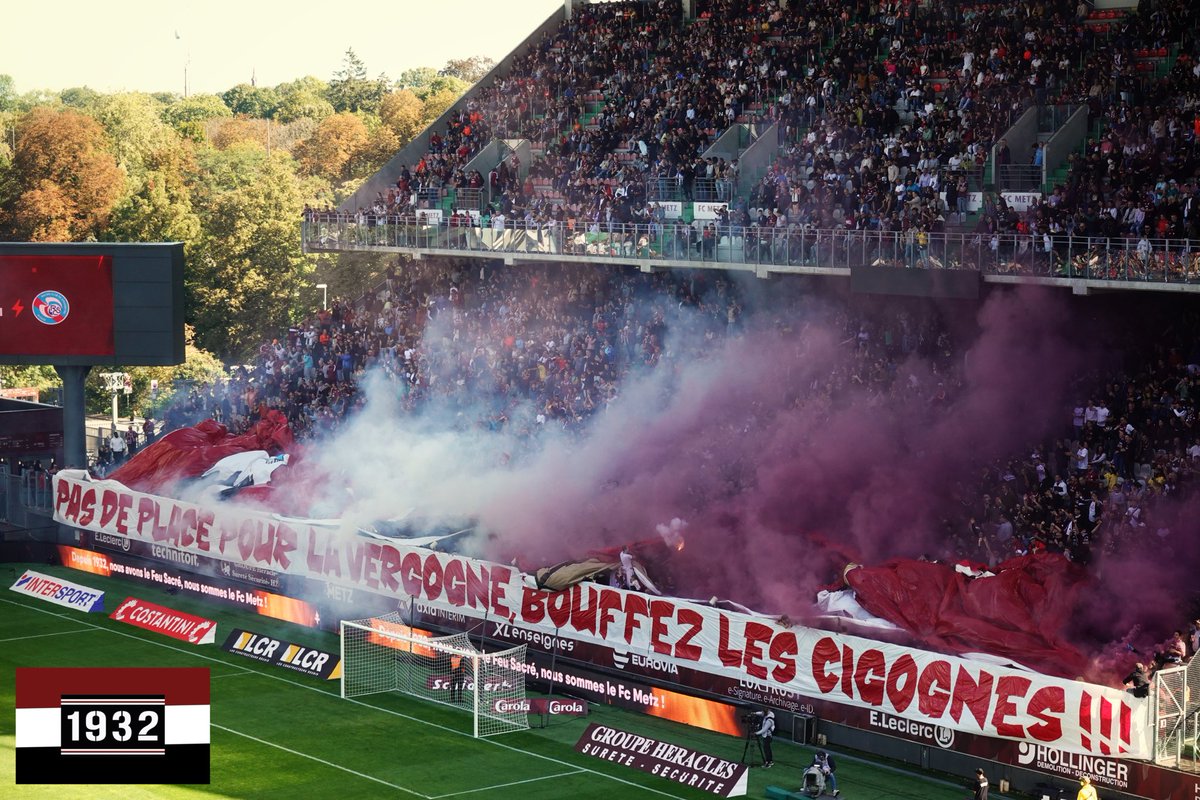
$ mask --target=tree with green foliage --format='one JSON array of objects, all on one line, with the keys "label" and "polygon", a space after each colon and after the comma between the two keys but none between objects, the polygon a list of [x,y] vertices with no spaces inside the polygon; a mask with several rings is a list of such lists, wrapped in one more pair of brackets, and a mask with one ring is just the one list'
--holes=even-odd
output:
[{"label": "tree with green foliage", "polygon": [[180,135],[197,142],[205,141],[204,124],[212,119],[232,117],[232,113],[219,96],[211,94],[198,94],[183,98],[179,98],[162,109],[162,120],[177,131]]},{"label": "tree with green foliage", "polygon": [[73,110],[54,110],[39,107],[24,117],[16,130],[16,148],[12,163],[0,182],[0,229],[8,238],[35,241],[75,241],[100,235],[108,223],[109,217],[124,188],[124,177],[108,147],[108,142],[102,127],[93,119]]},{"label": "tree with green foliage", "polygon": [[262,343],[292,323],[300,287],[305,284],[312,263],[301,251],[295,225],[306,201],[312,199],[312,190],[297,179],[295,162],[278,150],[269,155],[255,143],[240,143],[223,151],[207,150],[199,155],[200,177],[194,196],[203,227],[185,282],[189,319],[195,324],[197,343],[225,358],[244,358]]},{"label": "tree with green foliage", "polygon": [[243,83],[235,86],[223,93],[221,97],[227,107],[233,115],[241,115],[257,118],[269,118],[273,117],[280,104],[280,97],[273,88],[258,87]]},{"label": "tree with green foliage", "polygon": [[143,173],[129,180],[130,190],[116,207],[104,238],[113,241],[144,242],[182,242],[190,248],[200,237],[201,223],[192,203],[190,183],[195,180],[197,169],[191,146],[187,143],[179,141],[146,154]]},{"label": "tree with green foliage", "polygon": [[282,84],[274,88],[280,99],[275,116],[276,120],[282,123],[289,123],[301,119],[311,119],[319,122],[335,113],[334,107],[327,98],[329,88],[328,84],[313,76],[307,76],[298,80]]},{"label": "tree with green foliage", "polygon": [[336,112],[361,112],[376,113],[383,96],[390,90],[390,82],[383,73],[375,80],[368,79],[366,66],[352,49],[348,49],[341,68],[335,73],[328,86],[328,98]]},{"label": "tree with green foliage", "polygon": [[439,74],[436,69],[429,67],[419,67],[403,70],[396,82],[397,88],[410,90],[419,95]]},{"label": "tree with green foliage", "polygon": [[469,84],[474,84],[484,77],[497,63],[489,57],[475,55],[470,57],[458,59],[449,59],[438,74],[457,78]]},{"label": "tree with green foliage", "polygon": [[88,87],[74,87],[63,90],[60,94],[61,102],[68,107],[87,112],[93,110],[98,103],[104,96],[100,93]]},{"label": "tree with green foliage", "polygon": [[0,74],[0,112],[5,111],[10,111],[16,108],[18,94],[17,96],[14,79],[9,74]]},{"label": "tree with green foliage", "polygon": [[36,388],[40,393],[48,393],[60,387],[61,381],[53,367],[44,365],[16,366],[0,365],[0,388]]},{"label": "tree with green foliage", "polygon": [[145,160],[149,154],[174,146],[179,140],[178,134],[162,120],[164,110],[163,105],[149,95],[140,93],[118,93],[104,96],[96,101],[93,116],[103,125],[118,163],[130,177],[139,178],[145,170]]},{"label": "tree with green foliage", "polygon": [[[191,325],[185,325],[185,360],[183,364],[168,366],[123,366],[92,369],[85,383],[85,401],[89,412],[106,415],[110,412],[112,396],[100,375],[105,372],[124,372],[130,375],[131,394],[120,398],[122,413],[136,412],[140,416],[155,416],[166,407],[178,392],[192,386],[207,386],[221,380],[225,374],[225,366],[214,354],[197,346],[194,341],[195,333]],[[153,390],[157,380],[157,393]]]}]

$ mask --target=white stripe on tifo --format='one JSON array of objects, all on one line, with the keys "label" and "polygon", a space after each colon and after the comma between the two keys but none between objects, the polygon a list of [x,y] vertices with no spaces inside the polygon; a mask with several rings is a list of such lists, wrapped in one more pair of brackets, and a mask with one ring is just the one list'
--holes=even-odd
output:
[{"label": "white stripe on tifo", "polygon": [[453,797],[503,788],[573,775],[581,774],[585,771],[581,769],[577,769],[572,771],[517,781],[473,789],[439,795],[434,796],[431,800],[440,800],[443,798]]},{"label": "white stripe on tifo", "polygon": [[304,753],[286,747],[215,723],[212,727],[234,734],[267,746],[275,748],[293,755],[308,759],[367,780],[428,800],[432,800],[429,796],[396,784],[388,782],[370,775],[350,769],[341,765]]},{"label": "white stripe on tifo", "polygon": [[[164,745],[209,744],[210,705],[169,705],[165,707]],[[45,708],[16,708],[16,747],[60,747],[62,718],[60,709],[55,707]],[[135,729],[139,726],[135,717],[130,726]]]},{"label": "white stripe on tifo", "polygon": [[94,632],[92,629],[80,629],[75,630],[41,634],[1,639],[0,643],[12,642],[54,636]]},{"label": "white stripe on tifo", "polygon": [[[685,800],[676,795],[612,775],[555,758],[509,745],[491,738],[483,738],[476,741],[584,772],[673,800]],[[164,648],[227,667],[234,666],[229,662],[220,658],[204,655],[196,650],[179,647],[112,628],[107,628],[97,624],[83,622],[82,624],[113,634],[133,639],[143,643]],[[470,733],[347,697],[345,701],[447,732],[460,737],[475,739]],[[333,698],[339,698],[340,692],[328,691],[280,676],[255,670],[256,674],[264,678],[281,682]],[[73,622],[80,622],[77,618],[13,600],[0,598],[0,602],[18,606],[22,608]]]}]

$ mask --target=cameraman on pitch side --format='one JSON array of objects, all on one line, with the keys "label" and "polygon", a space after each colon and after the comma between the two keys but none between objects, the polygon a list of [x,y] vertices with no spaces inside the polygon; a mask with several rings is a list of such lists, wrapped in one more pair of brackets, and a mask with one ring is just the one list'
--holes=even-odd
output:
[{"label": "cameraman on pitch side", "polygon": [[775,716],[773,710],[768,709],[763,715],[761,724],[755,734],[759,739],[761,743],[764,760],[763,768],[769,768],[773,766],[772,740],[775,729]]},{"label": "cameraman on pitch side", "polygon": [[820,768],[825,780],[826,784],[830,789],[833,796],[837,797],[840,793],[837,787],[836,772],[836,763],[834,757],[822,749],[815,754],[813,764]]}]

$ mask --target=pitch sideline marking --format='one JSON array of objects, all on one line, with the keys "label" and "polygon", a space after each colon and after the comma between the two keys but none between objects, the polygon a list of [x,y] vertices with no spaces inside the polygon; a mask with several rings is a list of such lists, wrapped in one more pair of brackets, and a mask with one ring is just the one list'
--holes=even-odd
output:
[{"label": "pitch sideline marking", "polygon": [[479,788],[433,796],[427,800],[439,800],[446,798],[503,788],[545,780],[584,773],[584,769],[577,769],[572,771],[517,781]]},{"label": "pitch sideline marking", "polygon": [[[16,637],[0,639],[0,643],[12,642],[45,637],[94,632],[90,629],[83,628],[75,630]],[[102,627],[100,630],[104,630]]]},{"label": "pitch sideline marking", "polygon": [[293,749],[214,723],[210,723],[211,727],[231,733],[270,747],[278,749],[297,756],[315,761],[326,766],[334,768],[367,780],[381,784],[427,800],[433,800],[430,796],[415,791],[399,785],[391,783],[375,777]]},{"label": "pitch sideline marking", "polygon": [[[301,688],[425,725],[460,736],[487,743],[500,748],[578,770],[675,800],[685,799],[661,790],[615,776],[538,753],[502,743],[491,738],[476,739],[472,735],[453,728],[351,698],[340,698],[340,692],[331,692],[259,670],[249,670],[265,678],[282,682]],[[189,655],[226,666],[232,666],[229,662],[197,652],[92,623],[82,622],[89,627]],[[5,598],[0,598],[0,602],[6,603],[74,622],[81,622],[69,616]]]}]

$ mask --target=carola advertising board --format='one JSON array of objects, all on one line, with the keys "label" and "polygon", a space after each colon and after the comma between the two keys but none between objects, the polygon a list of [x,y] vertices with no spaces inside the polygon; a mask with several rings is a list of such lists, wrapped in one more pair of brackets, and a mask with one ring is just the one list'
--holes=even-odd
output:
[{"label": "carola advertising board", "polygon": [[655,597],[594,584],[581,584],[559,593],[537,589],[512,567],[372,540],[233,507],[204,507],[136,492],[112,481],[93,481],[82,471],[63,471],[55,476],[55,519],[61,523],[276,572],[415,601],[429,607],[507,627],[509,636],[533,645],[552,640],[567,658],[575,646],[623,650],[683,670],[760,689],[871,711],[968,734],[1032,742],[1066,752],[1115,757],[1148,757],[1152,746],[1147,701],[1113,689],[826,631],[786,627],[763,619],[685,601]]}]

